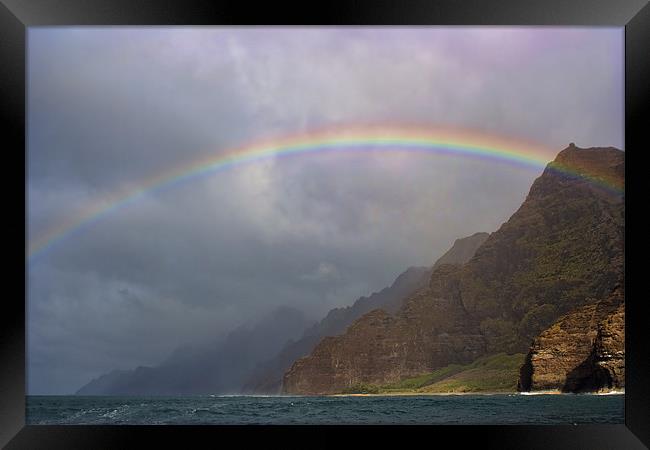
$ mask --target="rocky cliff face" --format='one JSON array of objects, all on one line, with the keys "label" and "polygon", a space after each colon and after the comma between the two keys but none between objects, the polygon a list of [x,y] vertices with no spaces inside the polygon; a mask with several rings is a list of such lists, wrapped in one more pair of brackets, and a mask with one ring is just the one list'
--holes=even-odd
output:
[{"label": "rocky cliff face", "polygon": [[[572,391],[576,391],[592,389],[620,389],[625,387],[625,306],[623,302],[618,308],[603,321],[599,325],[596,341],[594,347],[592,360],[594,369],[593,373],[604,373],[605,377],[598,377],[600,381],[591,385],[591,388],[587,383],[576,385]],[[586,381],[592,379],[587,376]]]},{"label": "rocky cliff face", "polygon": [[399,310],[404,300],[414,292],[427,286],[431,275],[432,271],[445,264],[461,264],[467,262],[474,254],[479,246],[488,238],[489,234],[480,232],[468,237],[457,239],[449,250],[434,263],[433,267],[412,267],[400,274],[391,286],[369,296],[360,298],[350,307],[332,309],[323,320],[306,331],[300,340],[288,343],[275,357],[261,364],[247,382],[244,389],[245,392],[277,394],[281,390],[283,375],[297,359],[309,354],[324,337],[340,335],[357,319],[372,310],[380,308],[389,313],[394,313]]},{"label": "rocky cliff face", "polygon": [[339,392],[358,383],[390,384],[400,378],[426,373],[452,363],[468,363],[482,355],[501,352],[526,352],[532,340],[562,315],[578,307],[595,303],[609,294],[623,272],[623,196],[615,189],[623,185],[624,153],[612,148],[581,149],[572,145],[561,152],[534,183],[526,199],[518,211],[480,246],[473,257],[465,265],[442,265],[433,271],[428,285],[407,299],[393,317],[383,312],[373,311],[360,318],[342,336],[323,339],[310,355],[296,361],[284,377],[284,392],[310,394]]},{"label": "rocky cliff face", "polygon": [[437,269],[436,283],[411,296],[397,314],[393,316],[380,309],[368,313],[351,325],[344,335],[324,338],[309,356],[296,361],[284,377],[284,391],[288,393],[315,394],[327,394],[339,392],[358,384],[385,384],[397,382],[401,379],[428,372],[435,368],[454,363],[465,364],[485,353],[485,340],[480,333],[479,324],[470,317],[464,309],[459,297],[442,298],[439,293],[453,288],[458,283],[453,275],[457,266],[444,264]]},{"label": "rocky cliff face", "polygon": [[[624,204],[622,196],[611,189],[622,185],[624,174],[624,152],[611,148],[582,149],[571,146],[561,152],[533,184],[525,201],[509,220],[478,249],[474,258],[460,272],[460,287],[464,305],[470,314],[479,319],[490,351],[526,352],[531,340],[559,317],[578,306],[591,303],[608,295],[623,271]],[[602,188],[594,179],[607,180],[607,188]]]},{"label": "rocky cliff face", "polygon": [[577,392],[594,391],[624,388],[625,383],[624,340],[624,298],[623,287],[619,284],[610,296],[594,304],[583,306],[562,317],[534,340],[521,371],[518,387],[519,391],[558,390],[565,392]]},{"label": "rocky cliff face", "polygon": [[289,341],[274,357],[259,364],[253,372],[247,379],[243,387],[243,392],[250,393],[278,394],[281,390],[282,376],[295,360],[310,353],[323,337],[337,335],[343,333],[350,324],[359,317],[376,308],[382,308],[392,311],[398,309],[400,301],[427,283],[431,272],[431,268],[423,267],[410,267],[396,278],[392,285],[368,296],[359,298],[354,304],[348,307],[332,309],[320,322],[305,330],[301,338],[296,341]]}]

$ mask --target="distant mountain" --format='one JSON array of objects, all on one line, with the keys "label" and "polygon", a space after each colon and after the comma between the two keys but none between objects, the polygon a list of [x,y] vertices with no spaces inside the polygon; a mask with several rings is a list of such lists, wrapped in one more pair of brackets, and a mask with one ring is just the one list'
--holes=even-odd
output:
[{"label": "distant mountain", "polygon": [[463,264],[469,261],[473,257],[477,250],[486,240],[489,236],[489,233],[483,232],[478,232],[470,236],[456,240],[451,248],[436,261],[433,267],[433,271],[444,264]]},{"label": "distant mountain", "polygon": [[236,393],[240,391],[242,382],[256,365],[278,351],[288,340],[297,338],[310,323],[301,312],[294,308],[282,307],[275,310],[252,326],[243,326],[228,334],[225,338],[196,346],[190,346],[177,349],[167,360],[155,367],[139,367],[133,370],[123,370],[110,372],[93,380],[78,390],[76,395],[167,395],[225,393]]},{"label": "distant mountain", "polygon": [[296,394],[323,394],[340,392],[360,384],[384,385],[428,373],[451,364],[468,364],[482,356],[504,352],[510,354],[528,352],[531,341],[564,314],[607,297],[619,281],[623,270],[624,198],[620,190],[624,184],[624,152],[613,148],[579,148],[572,144],[557,155],[533,184],[527,197],[519,209],[477,249],[473,257],[463,265],[441,264],[432,272],[428,285],[412,294],[393,316],[380,309],[368,312],[352,324],[343,335],[323,338],[309,355],[297,360],[284,376],[282,392]]},{"label": "distant mountain", "polygon": [[261,364],[248,380],[244,387],[244,392],[275,394],[281,391],[282,378],[287,369],[299,358],[309,354],[323,337],[340,335],[356,320],[366,313],[374,309],[380,308],[390,313],[396,312],[400,307],[404,299],[417,290],[426,286],[433,269],[443,264],[454,263],[463,263],[469,260],[477,249],[488,237],[489,233],[475,233],[474,235],[456,240],[451,248],[440,258],[436,261],[432,268],[424,267],[411,267],[398,276],[391,286],[369,296],[359,298],[353,305],[343,308],[332,309],[321,321],[306,331],[301,339],[295,342],[290,342],[273,358]]}]

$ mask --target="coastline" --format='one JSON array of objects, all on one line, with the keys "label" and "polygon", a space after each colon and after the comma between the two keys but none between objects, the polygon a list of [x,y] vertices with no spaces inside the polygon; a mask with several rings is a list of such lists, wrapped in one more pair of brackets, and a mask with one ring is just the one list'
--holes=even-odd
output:
[{"label": "coastline", "polygon": [[625,395],[625,390],[615,390],[600,392],[570,393],[561,392],[560,390],[547,390],[543,391],[526,392],[510,391],[476,392],[398,392],[376,393],[331,394],[322,395],[328,397],[384,397],[425,396],[482,396],[505,395],[537,396],[544,395],[592,395],[596,396],[619,395]]},{"label": "coastline", "polygon": [[323,396],[330,397],[387,397],[422,396],[460,396],[483,395],[487,396],[492,395],[513,395],[521,393],[507,391],[509,392],[401,392],[379,393],[364,393],[342,394],[328,394]]}]

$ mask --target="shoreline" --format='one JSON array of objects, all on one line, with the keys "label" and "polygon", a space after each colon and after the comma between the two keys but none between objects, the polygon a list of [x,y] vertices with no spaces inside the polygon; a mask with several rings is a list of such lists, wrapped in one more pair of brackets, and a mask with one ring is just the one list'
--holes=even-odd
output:
[{"label": "shoreline", "polygon": [[547,390],[543,391],[524,392],[514,391],[475,392],[401,392],[379,393],[334,394],[325,394],[324,397],[388,397],[397,396],[401,397],[406,396],[473,396],[514,395],[528,396],[551,395],[592,395],[596,396],[619,395],[625,395],[625,391],[586,392],[582,393],[567,393],[556,390]]},{"label": "shoreline", "polygon": [[372,393],[344,394],[325,394],[324,397],[389,397],[396,396],[400,397],[407,396],[457,396],[480,395],[515,395],[521,393],[515,392],[448,392],[444,393],[422,392],[392,392],[390,393],[377,393],[379,394]]}]

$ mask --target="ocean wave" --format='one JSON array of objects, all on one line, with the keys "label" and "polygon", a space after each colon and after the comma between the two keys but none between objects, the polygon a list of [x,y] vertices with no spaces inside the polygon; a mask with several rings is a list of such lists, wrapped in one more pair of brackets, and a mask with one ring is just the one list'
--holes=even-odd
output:
[{"label": "ocean wave", "polygon": [[611,395],[623,395],[625,394],[625,390],[610,390],[612,391],[598,392],[594,394],[597,395],[604,395],[602,396]]},{"label": "ocean wave", "polygon": [[129,408],[129,404],[125,404],[118,407],[99,416],[99,417],[106,418],[114,419],[119,417],[123,415]]},{"label": "ocean wave", "polygon": [[581,392],[579,393],[563,392],[556,390],[544,390],[542,391],[521,392],[517,395],[531,396],[544,395],[588,395],[586,396],[593,395],[601,396],[612,395],[624,395],[626,391],[622,390],[616,390],[597,392]]},{"label": "ocean wave", "polygon": [[546,395],[560,395],[564,394],[560,391],[556,390],[539,390],[541,391],[520,392],[519,395],[529,396]]}]

